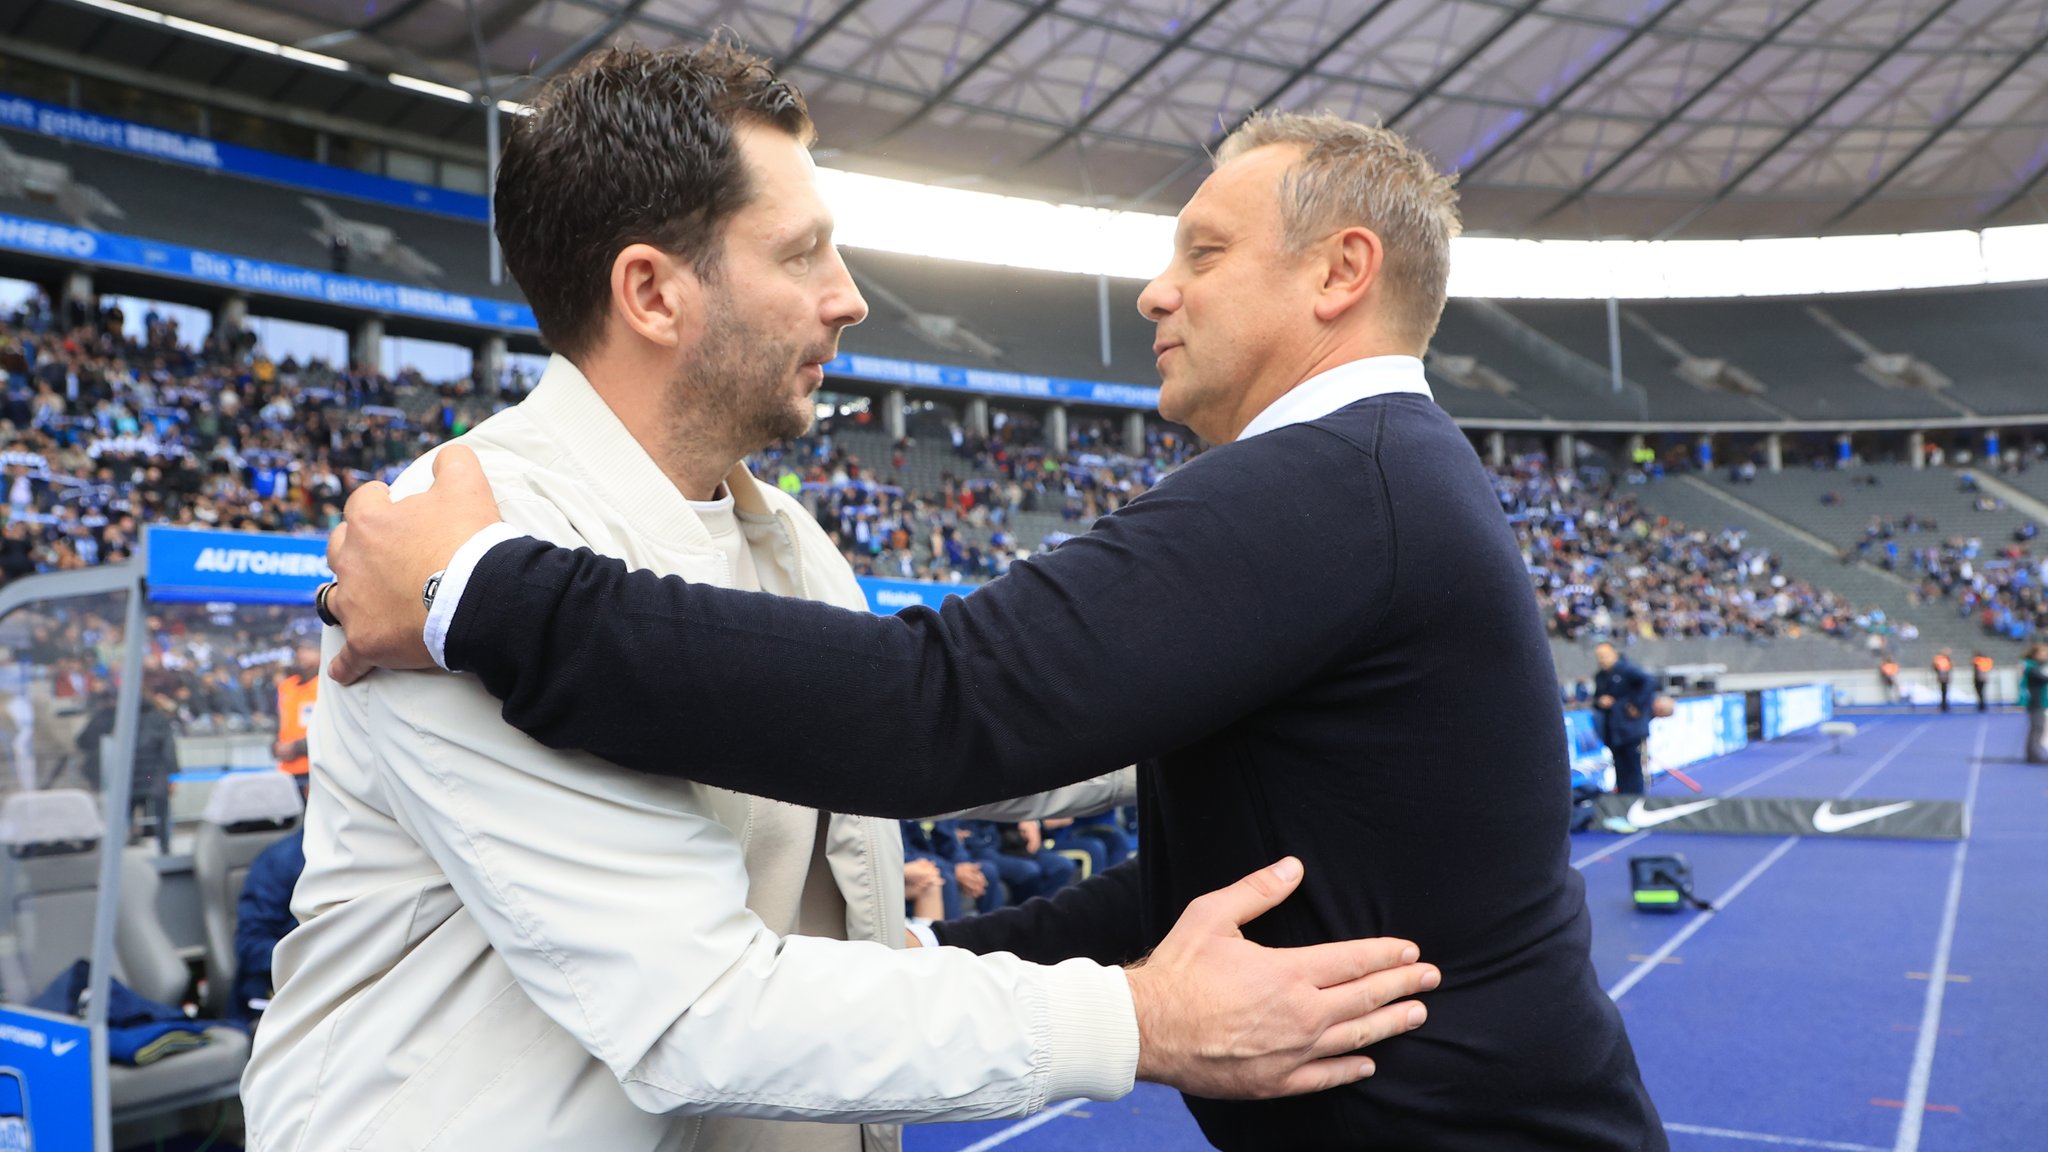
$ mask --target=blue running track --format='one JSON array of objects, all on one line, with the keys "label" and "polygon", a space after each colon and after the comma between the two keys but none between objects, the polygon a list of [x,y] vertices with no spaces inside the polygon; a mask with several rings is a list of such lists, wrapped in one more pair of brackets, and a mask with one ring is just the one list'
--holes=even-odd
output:
[{"label": "blue running track", "polygon": [[[1617,999],[1675,1150],[1830,1149],[1845,1152],[2048,1152],[2048,768],[2022,763],[2023,718],[2016,714],[1921,715],[1857,716],[1861,731],[1840,748],[1812,733],[1752,747],[1692,769],[1708,794],[1959,800],[1971,808],[1972,837],[1957,843],[1659,834],[1578,834],[1572,846],[1594,916],[1593,959],[1603,983]],[[1080,1102],[1024,1121],[927,1126],[907,1132],[906,1152],[1102,1152],[1198,1150],[1208,1148],[1174,1092],[1142,1084],[1122,1102]],[[1625,863],[1633,853],[1681,851],[1691,858],[1698,890],[1721,910],[1661,917],[1633,911]]]}]

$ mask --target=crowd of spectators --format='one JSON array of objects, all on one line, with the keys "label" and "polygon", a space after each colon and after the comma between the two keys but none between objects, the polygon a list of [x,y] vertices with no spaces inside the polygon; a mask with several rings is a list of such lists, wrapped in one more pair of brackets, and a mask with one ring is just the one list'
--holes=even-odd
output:
[{"label": "crowd of spectators", "polygon": [[[1976,620],[1988,635],[2026,642],[2048,632],[2048,554],[2033,551],[2041,529],[2031,521],[2015,526],[2009,540],[1988,542],[1980,536],[1943,532],[1936,516],[1915,509],[1897,516],[1874,515],[1852,550],[1844,553],[1844,561],[1859,560],[1912,580],[1909,596],[1916,605],[1950,604],[1959,618]],[[1959,496],[1973,512],[1988,513],[2009,511],[2004,502],[1984,491],[1972,472],[1964,471],[1958,477]],[[2015,451],[1999,463],[2000,470],[2027,471],[2032,454]]]},{"label": "crowd of spectators", "polygon": [[433,396],[422,381],[340,371],[321,363],[272,362],[245,336],[228,343],[214,338],[196,344],[182,337],[175,320],[148,314],[134,337],[121,310],[53,309],[46,297],[36,297],[13,316],[0,317],[0,371],[8,385],[0,416],[0,477],[4,477],[5,527],[0,530],[0,580],[124,559],[131,553],[143,523],[281,531],[324,530],[337,523],[348,491],[371,478],[386,478],[452,429],[409,417],[398,404],[402,394]]},{"label": "crowd of spectators", "polygon": [[1529,456],[1494,471],[1496,493],[1513,526],[1550,634],[1571,641],[1592,637],[1632,640],[1734,637],[1757,642],[1819,633],[1846,640],[1896,627],[1879,612],[1860,611],[1835,594],[1783,573],[1780,559],[1767,550],[1749,545],[1742,530],[1707,531],[1646,512],[1633,496],[1598,470],[1554,471],[1542,456]]},{"label": "crowd of spectators", "polygon": [[[1163,475],[1200,451],[1191,437],[1174,429],[1148,425],[1147,453],[1137,458],[1117,450],[1103,425],[1083,422],[1069,434],[1070,452],[1056,455],[1044,447],[1042,430],[1030,419],[1007,418],[983,438],[950,421],[930,423],[887,447],[887,459],[866,462],[846,445],[848,429],[867,431],[868,415],[862,413],[830,418],[801,440],[774,445],[751,462],[757,474],[801,500],[838,544],[857,574],[964,584],[981,583],[1005,574],[1016,560],[1061,541],[1069,532],[1039,533],[1035,540],[1019,529],[1020,513],[1056,514],[1064,527],[1077,531],[1149,490]],[[914,453],[943,462],[936,489],[918,491],[906,481]]]},{"label": "crowd of spectators", "polygon": [[2017,641],[2029,641],[2048,632],[2048,556],[2034,556],[2022,543],[1988,546],[1977,538],[1952,537],[1910,551],[1909,558],[1917,581],[1912,594],[1920,603],[1951,602],[1958,617],[1976,620],[1988,634]]},{"label": "crowd of spectators", "polygon": [[[0,369],[8,384],[0,416],[0,581],[126,558],[145,523],[283,531],[324,531],[338,522],[347,494],[368,479],[390,479],[405,463],[518,395],[486,399],[458,388],[265,356],[251,338],[186,340],[173,320],[151,313],[135,326],[118,309],[60,308],[40,296],[0,322]],[[1139,496],[1201,449],[1188,434],[1151,423],[1142,455],[1124,453],[1121,421],[1075,420],[1064,453],[1050,451],[1033,417],[1004,413],[982,437],[939,410],[914,413],[909,436],[890,443],[870,413],[841,410],[801,439],[773,445],[750,461],[757,474],[802,501],[860,574],[964,584],[984,582]],[[1495,470],[1499,498],[1516,530],[1548,628],[1560,638],[1742,638],[1761,641],[1813,633],[1848,638],[1908,629],[1783,572],[1778,559],[1734,530],[1710,531],[1652,515],[1600,471],[1555,472],[1538,456]],[[1939,531],[1931,517],[1873,521],[1864,554],[1875,563],[1916,574],[1918,600],[1947,600],[1997,634],[2022,639],[2048,626],[2047,575],[2020,541],[1995,550],[1959,537],[1901,551],[1898,534]],[[202,629],[161,648],[166,670],[179,672],[180,722],[194,730],[261,726],[267,691],[248,655],[289,651],[289,636],[218,638],[236,666],[210,658],[216,644]]]},{"label": "crowd of spectators", "polygon": [[[347,495],[369,479],[390,480],[411,459],[519,397],[523,387],[486,399],[462,384],[435,386],[408,372],[394,379],[313,361],[273,360],[250,337],[191,339],[166,315],[125,316],[118,306],[57,305],[39,293],[0,322],[0,581],[128,559],[145,523],[267,531],[326,531],[339,521]],[[865,414],[826,421],[802,440],[773,446],[750,462],[759,474],[802,500],[863,573],[969,584],[1000,576],[1017,559],[1058,539],[1025,539],[1015,524],[1020,512],[1049,512],[1076,528],[1136,497],[1197,449],[1185,434],[1155,427],[1143,458],[1111,452],[1108,425],[1077,421],[1070,454],[1048,453],[1029,419],[1002,418],[989,438],[926,416],[918,429],[927,447],[905,438],[869,467],[834,434],[869,422]],[[183,734],[274,729],[277,687],[311,621],[287,609],[156,606],[151,618],[146,700],[171,714]],[[75,722],[107,699],[121,648],[121,612],[62,611],[41,618],[8,652],[50,675],[57,711]],[[941,454],[948,467],[936,489],[915,491],[903,483],[910,452]],[[23,781],[37,774],[26,762],[63,757],[53,746],[21,754]]]},{"label": "crowd of spectators", "polygon": [[[390,479],[406,462],[517,398],[518,388],[490,400],[407,375],[392,379],[315,362],[273,361],[250,338],[187,340],[174,320],[151,313],[137,327],[113,304],[99,310],[57,306],[40,294],[0,322],[0,369],[9,385],[0,417],[0,475],[7,503],[0,539],[0,580],[128,557],[143,522],[276,531],[325,531],[338,522],[347,494],[367,479]],[[898,440],[883,459],[865,462],[834,434],[870,419],[862,413],[825,421],[803,440],[773,446],[751,461],[758,474],[802,499],[862,574],[971,584],[1001,576],[1016,559],[1059,539],[1022,537],[1014,524],[1020,512],[1050,512],[1076,530],[1140,495],[1199,448],[1186,433],[1154,426],[1142,458],[1123,455],[1107,422],[1076,421],[1067,454],[1048,452],[1036,422],[1010,414],[985,438],[952,423],[925,421],[923,438]],[[937,485],[920,491],[903,481],[910,453],[940,453],[950,466]]]}]

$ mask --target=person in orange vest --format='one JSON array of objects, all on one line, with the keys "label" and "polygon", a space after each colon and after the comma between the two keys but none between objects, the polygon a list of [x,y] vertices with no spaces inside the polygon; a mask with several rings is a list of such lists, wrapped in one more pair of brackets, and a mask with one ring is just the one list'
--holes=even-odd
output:
[{"label": "person in orange vest", "polygon": [[1994,659],[1981,652],[1975,652],[1972,658],[1973,679],[1977,704],[1977,709],[1980,713],[1988,710],[1987,686],[1990,675],[1994,667]]},{"label": "person in orange vest", "polygon": [[1893,658],[1887,655],[1882,660],[1879,666],[1880,677],[1887,703],[1896,703],[1898,699],[1898,689],[1897,678],[1900,667]]},{"label": "person in orange vest", "polygon": [[1953,662],[1950,650],[1944,647],[1933,657],[1932,664],[1940,695],[1940,711],[1946,713],[1950,711],[1950,687],[1953,669]]},{"label": "person in orange vest", "polygon": [[320,649],[307,642],[296,647],[293,671],[279,678],[277,689],[279,727],[274,752],[280,770],[295,777],[302,794],[306,793],[309,768],[308,733],[317,695],[319,679]]}]

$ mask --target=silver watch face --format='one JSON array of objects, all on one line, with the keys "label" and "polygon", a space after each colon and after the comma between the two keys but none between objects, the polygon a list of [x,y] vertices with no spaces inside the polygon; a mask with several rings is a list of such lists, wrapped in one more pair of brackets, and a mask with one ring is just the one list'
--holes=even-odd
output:
[{"label": "silver watch face", "polygon": [[422,598],[425,607],[431,611],[444,574],[437,572],[428,578],[423,587]]}]

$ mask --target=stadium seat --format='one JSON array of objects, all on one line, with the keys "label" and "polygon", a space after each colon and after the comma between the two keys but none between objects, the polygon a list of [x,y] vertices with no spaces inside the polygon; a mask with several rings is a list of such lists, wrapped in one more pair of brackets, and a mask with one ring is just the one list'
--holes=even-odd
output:
[{"label": "stadium seat", "polygon": [[294,783],[281,772],[231,773],[217,782],[202,815],[194,846],[194,875],[198,885],[205,933],[206,1009],[211,1014],[224,1014],[233,985],[236,967],[234,945],[239,897],[251,863],[264,849],[290,833],[301,817],[303,806]]},{"label": "stadium seat", "polygon": [[13,941],[0,958],[0,992],[9,1003],[26,1003],[91,948],[103,822],[95,796],[83,790],[63,789],[11,794],[0,807],[0,861],[4,861],[4,898]]},{"label": "stadium seat", "polygon": [[[95,798],[81,789],[17,793],[0,805],[0,849],[4,849],[6,904],[14,926],[14,943],[0,969],[7,1001],[19,1003],[32,998],[91,949],[103,823]],[[236,1027],[208,1027],[209,1044],[144,1067],[111,1066],[109,1088],[115,1119],[126,1120],[235,1095],[249,1049],[248,1036]],[[186,984],[185,967],[155,914],[158,875],[150,851],[136,848],[123,854],[122,906],[116,932],[117,975],[140,995],[176,1004]]]},{"label": "stadium seat", "polygon": [[120,894],[115,933],[115,974],[135,993],[162,1004],[181,1005],[191,982],[191,971],[160,921],[156,904],[161,883],[153,846],[124,848],[121,864]]},{"label": "stadium seat", "polygon": [[[113,1113],[118,1122],[234,1096],[249,1054],[249,1036],[239,1028],[223,1024],[206,1028],[208,1044],[140,1067],[111,1064],[108,1081]],[[156,902],[159,878],[152,852],[144,847],[123,852],[122,891],[116,933],[118,975],[135,992],[158,1003],[179,1004],[190,981],[189,971],[157,917]]]}]

